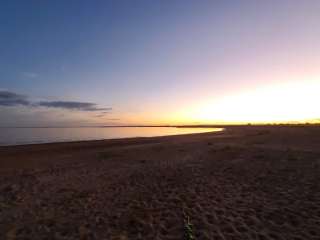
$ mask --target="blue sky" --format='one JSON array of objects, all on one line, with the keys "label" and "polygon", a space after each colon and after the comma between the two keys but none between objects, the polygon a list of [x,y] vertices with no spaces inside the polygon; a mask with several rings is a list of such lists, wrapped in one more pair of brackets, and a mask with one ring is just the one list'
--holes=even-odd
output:
[{"label": "blue sky", "polygon": [[[248,116],[237,117],[232,114],[218,111],[216,105],[228,96],[241,95],[250,95],[252,91],[259,92],[262,88],[284,84],[290,88],[291,84],[319,83],[320,33],[319,22],[320,2],[315,0],[251,1],[247,0],[231,1],[94,1],[24,1],[1,1],[0,14],[0,90],[25,96],[30,104],[26,105],[0,106],[0,125],[15,124],[19,125],[82,124],[169,123],[180,122],[195,123],[224,121],[224,113],[228,121],[237,121],[264,120],[254,116],[254,109],[248,109]],[[107,114],[97,111],[84,111],[78,108],[50,107],[39,104],[41,102],[65,102],[72,102],[94,104],[97,109],[112,108]],[[291,119],[282,116],[279,120],[296,120],[315,118],[317,113],[313,113],[306,113],[294,115],[287,113]],[[270,110],[276,122],[278,110],[274,113]],[[308,94],[308,90],[300,94]],[[116,121],[110,119],[121,119]]]}]

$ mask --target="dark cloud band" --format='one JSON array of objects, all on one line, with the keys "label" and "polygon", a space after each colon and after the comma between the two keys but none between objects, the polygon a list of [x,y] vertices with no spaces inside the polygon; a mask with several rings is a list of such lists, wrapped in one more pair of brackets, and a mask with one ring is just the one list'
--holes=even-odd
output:
[{"label": "dark cloud band", "polygon": [[27,98],[26,96],[22,95],[7,91],[1,91],[0,89],[0,106],[15,106],[22,105],[27,106],[25,105],[30,105],[30,103]]},{"label": "dark cloud band", "polygon": [[39,102],[39,105],[42,106],[50,108],[59,108],[72,110],[89,111],[110,111],[113,109],[111,108],[103,108],[97,107],[97,104],[93,103],[85,102],[67,101],[42,101],[44,102]]},{"label": "dark cloud band", "polygon": [[112,110],[112,108],[106,108],[98,107],[98,105],[94,103],[87,102],[67,101],[49,101],[31,102],[28,98],[27,96],[22,95],[8,91],[0,90],[0,106],[12,107],[17,106],[28,106],[37,107],[42,106],[40,107],[55,108],[83,111],[102,111],[106,113]]}]

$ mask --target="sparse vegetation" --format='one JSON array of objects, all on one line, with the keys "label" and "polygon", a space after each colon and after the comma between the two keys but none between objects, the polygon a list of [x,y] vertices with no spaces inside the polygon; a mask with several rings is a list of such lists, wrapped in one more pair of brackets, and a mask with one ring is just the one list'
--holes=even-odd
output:
[{"label": "sparse vegetation", "polygon": [[185,212],[184,214],[184,239],[187,240],[195,240],[195,238],[193,230],[194,228],[191,222],[190,223],[190,219],[189,217]]}]

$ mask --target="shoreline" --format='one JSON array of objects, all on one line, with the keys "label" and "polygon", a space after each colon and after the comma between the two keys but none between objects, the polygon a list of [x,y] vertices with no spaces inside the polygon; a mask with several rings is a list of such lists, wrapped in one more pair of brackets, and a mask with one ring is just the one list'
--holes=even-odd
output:
[{"label": "shoreline", "polygon": [[[115,139],[89,140],[58,142],[28,144],[14,145],[0,146],[0,159],[3,159],[0,162],[0,172],[3,165],[7,166],[8,159],[13,162],[24,161],[21,159],[28,159],[32,160],[41,158],[41,156],[46,155],[51,155],[49,162],[51,162],[51,159],[57,157],[62,153],[68,152],[72,154],[73,153],[79,151],[81,152],[86,151],[97,151],[102,148],[115,148],[128,147],[136,145],[161,144],[162,143],[171,142],[176,140],[188,138],[188,137],[195,138],[207,135],[211,135],[213,134],[217,135],[221,134],[227,130],[220,131],[216,131],[197,133],[191,133],[161,136],[145,137],[113,138]],[[27,155],[28,153],[32,153],[31,157]],[[33,156],[35,152],[37,155]]]},{"label": "shoreline", "polygon": [[114,142],[118,141],[121,142],[129,142],[132,140],[148,140],[156,138],[164,138],[180,136],[196,135],[201,134],[205,134],[214,133],[212,132],[218,133],[226,130],[220,130],[222,131],[218,131],[195,133],[189,133],[169,135],[145,137],[130,137],[103,139],[89,140],[85,140],[65,141],[52,142],[34,143],[23,144],[11,145],[0,145],[0,150],[3,148],[27,147],[31,146],[29,147],[44,145],[62,145],[69,144],[67,145],[78,144],[82,144],[89,143],[87,144],[93,143],[91,144],[100,143],[108,144],[109,141]]},{"label": "shoreline", "polygon": [[[146,125],[138,126],[97,126],[89,127],[91,126],[69,127],[0,127],[1,128],[15,128],[40,129],[63,128],[149,128],[147,127],[154,128],[206,128],[221,129],[216,131],[211,132],[220,132],[228,130],[239,129],[269,128],[315,128],[320,127],[320,124],[279,124],[275,125],[271,124],[256,124],[254,125],[187,125],[165,126],[167,125],[161,126]],[[206,132],[194,133],[182,133],[163,135],[158,136],[134,137],[120,137],[100,139],[78,140],[47,141],[30,143],[12,144],[6,144],[0,145],[0,149],[2,148],[20,146],[30,146],[48,144],[66,144],[70,143],[91,142],[102,141],[115,140],[119,139],[124,140],[136,138],[145,138],[164,137],[177,136],[182,135],[201,134],[210,133],[211,131]]]},{"label": "shoreline", "polygon": [[[222,128],[213,128],[210,130],[211,128],[207,128],[208,131],[202,132],[196,132],[190,133],[186,132],[178,133],[170,133],[157,135],[157,133],[156,132],[154,136],[136,136],[130,137],[132,136],[126,136],[122,137],[122,136],[118,137],[104,138],[91,139],[75,140],[51,140],[53,141],[47,140],[30,142],[26,141],[22,141],[22,143],[16,143],[0,144],[0,148],[3,147],[33,145],[49,144],[56,143],[68,143],[81,142],[100,141],[111,140],[122,139],[127,140],[125,139],[136,138],[143,138],[162,137],[171,136],[184,135],[195,134],[213,132],[217,132],[224,131],[224,129]],[[146,128],[144,127],[133,127],[136,128]],[[160,127],[163,128],[170,128],[168,127]],[[52,129],[50,128],[42,128],[45,129]],[[43,129],[41,128],[34,128],[37,129]],[[150,128],[155,128],[153,127],[147,127]],[[177,127],[171,127],[174,128],[179,128]],[[29,129],[34,129],[32,128],[26,128]],[[118,128],[120,127],[116,127],[114,128]],[[125,127],[123,128],[127,128],[129,127]],[[72,129],[76,128],[74,127],[75,128],[70,128]]]}]

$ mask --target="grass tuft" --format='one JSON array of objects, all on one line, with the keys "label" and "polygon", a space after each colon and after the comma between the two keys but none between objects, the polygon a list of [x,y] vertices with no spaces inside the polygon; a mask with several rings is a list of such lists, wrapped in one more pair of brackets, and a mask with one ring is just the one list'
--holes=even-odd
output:
[{"label": "grass tuft", "polygon": [[187,240],[195,240],[194,232],[193,231],[194,227],[192,223],[190,221],[189,215],[188,217],[184,212],[184,239]]}]

